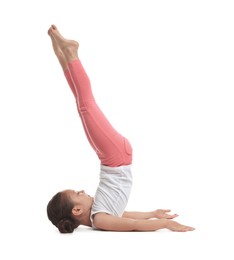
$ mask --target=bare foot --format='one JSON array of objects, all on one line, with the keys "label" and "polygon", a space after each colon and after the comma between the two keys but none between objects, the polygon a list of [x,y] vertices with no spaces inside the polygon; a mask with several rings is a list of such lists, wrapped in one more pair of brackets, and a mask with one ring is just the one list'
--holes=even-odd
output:
[{"label": "bare foot", "polygon": [[77,57],[77,51],[79,46],[78,42],[73,40],[69,40],[63,37],[60,33],[55,25],[53,25],[49,28],[48,33],[52,40],[53,47],[56,55],[59,55],[64,54],[64,55],[68,60],[73,59]]},{"label": "bare foot", "polygon": [[51,38],[53,48],[54,52],[58,59],[64,71],[66,70],[68,66],[66,57],[65,56],[57,44],[57,43],[54,38],[53,35],[49,34]]},{"label": "bare foot", "polygon": [[59,57],[64,56],[56,41],[53,36],[53,35],[48,32],[48,34],[49,34],[51,39],[54,52],[57,57]]}]

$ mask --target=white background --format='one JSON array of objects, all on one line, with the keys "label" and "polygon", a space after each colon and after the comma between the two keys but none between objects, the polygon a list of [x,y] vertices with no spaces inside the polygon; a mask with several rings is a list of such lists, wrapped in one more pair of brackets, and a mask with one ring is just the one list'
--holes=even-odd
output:
[{"label": "white background", "polygon": [[[233,26],[234,21],[232,1],[199,0],[193,1],[142,1],[80,0],[48,1],[1,1],[0,8],[1,57],[0,62],[0,193],[1,212],[0,217],[1,259],[128,259],[142,258],[161,259],[233,259],[233,211],[234,136],[234,96],[233,92],[234,46]],[[135,233],[102,232],[80,227],[71,235],[61,235],[47,219],[46,206],[48,201],[55,192],[66,188],[83,189],[93,196],[98,182],[99,162],[86,140],[75,105],[74,99],[52,50],[47,31],[52,23],[56,24],[65,37],[80,41],[80,57],[91,80],[97,102],[115,127],[131,141],[134,151],[134,161],[133,165],[134,185],[127,209],[147,211],[159,208],[168,208],[179,215],[178,222],[196,227],[196,231],[187,233],[176,233],[165,230],[155,232]]]}]

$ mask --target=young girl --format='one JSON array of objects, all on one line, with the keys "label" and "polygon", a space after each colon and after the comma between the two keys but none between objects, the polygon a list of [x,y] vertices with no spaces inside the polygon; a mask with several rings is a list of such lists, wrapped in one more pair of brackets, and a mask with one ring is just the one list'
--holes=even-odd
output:
[{"label": "young girl", "polygon": [[58,228],[61,233],[71,233],[80,225],[90,226],[96,229],[114,231],[152,231],[165,228],[174,231],[191,231],[195,229],[171,220],[178,216],[169,214],[170,210],[157,210],[150,212],[128,212],[124,211],[127,204],[131,189],[132,183],[131,162],[132,164],[132,149],[129,141],[115,130],[97,105],[93,96],[90,81],[78,57],[78,50],[79,44],[75,41],[65,39],[59,32],[54,24],[49,28],[48,33],[51,38],[54,51],[60,63],[68,83],[75,97],[79,114],[87,137],[90,144],[96,153],[100,161],[100,181],[94,197],[90,196],[83,191],[65,190],[59,192],[52,197],[47,206],[47,214],[50,221]]}]

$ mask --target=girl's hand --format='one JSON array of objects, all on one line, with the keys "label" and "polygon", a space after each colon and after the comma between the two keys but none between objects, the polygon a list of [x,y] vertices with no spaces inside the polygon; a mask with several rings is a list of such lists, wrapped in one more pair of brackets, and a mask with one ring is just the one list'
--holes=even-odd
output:
[{"label": "girl's hand", "polygon": [[153,213],[155,218],[162,219],[173,219],[177,217],[179,216],[176,214],[168,214],[168,212],[172,211],[168,209],[167,210],[159,209],[155,210]]},{"label": "girl's hand", "polygon": [[182,232],[191,231],[195,230],[195,228],[189,226],[183,225],[177,222],[172,220],[168,220],[167,225],[166,223],[166,228],[172,231]]}]

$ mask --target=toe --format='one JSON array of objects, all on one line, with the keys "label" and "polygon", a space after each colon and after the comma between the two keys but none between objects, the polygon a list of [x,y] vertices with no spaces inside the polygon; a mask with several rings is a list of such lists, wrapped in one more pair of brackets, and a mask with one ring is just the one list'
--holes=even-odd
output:
[{"label": "toe", "polygon": [[57,27],[53,24],[51,27],[53,30],[57,30]]}]

